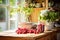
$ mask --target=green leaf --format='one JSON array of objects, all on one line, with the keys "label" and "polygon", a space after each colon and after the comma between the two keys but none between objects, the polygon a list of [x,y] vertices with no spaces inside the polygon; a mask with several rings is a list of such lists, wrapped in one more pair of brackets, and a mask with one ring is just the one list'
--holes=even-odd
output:
[{"label": "green leaf", "polygon": [[44,17],[40,16],[40,20],[43,19],[43,20],[54,21],[60,17],[60,13],[53,11],[48,11],[47,14],[47,16],[42,16]]}]

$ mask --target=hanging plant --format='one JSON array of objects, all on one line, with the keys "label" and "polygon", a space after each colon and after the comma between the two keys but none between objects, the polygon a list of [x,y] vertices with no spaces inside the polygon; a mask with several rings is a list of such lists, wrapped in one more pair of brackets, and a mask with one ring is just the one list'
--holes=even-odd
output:
[{"label": "hanging plant", "polygon": [[26,20],[29,21],[29,18],[32,12],[33,12],[33,8],[25,7],[23,7],[22,10],[22,12],[26,13],[25,14]]},{"label": "hanging plant", "polygon": [[27,16],[31,15],[31,14],[33,10],[33,8],[25,7],[24,7],[22,11],[24,11]]}]

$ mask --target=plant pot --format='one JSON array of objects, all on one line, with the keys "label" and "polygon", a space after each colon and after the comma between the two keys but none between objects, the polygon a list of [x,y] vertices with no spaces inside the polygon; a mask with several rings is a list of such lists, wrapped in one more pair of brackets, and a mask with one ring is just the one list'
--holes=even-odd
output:
[{"label": "plant pot", "polygon": [[54,27],[54,22],[46,22],[45,29],[45,31],[52,30]]}]

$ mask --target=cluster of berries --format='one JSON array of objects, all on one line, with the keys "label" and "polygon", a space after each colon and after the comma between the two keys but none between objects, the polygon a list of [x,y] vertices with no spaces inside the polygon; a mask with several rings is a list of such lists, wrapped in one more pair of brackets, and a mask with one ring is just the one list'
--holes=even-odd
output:
[{"label": "cluster of berries", "polygon": [[36,29],[30,29],[22,28],[18,28],[16,31],[17,34],[23,34],[32,33],[36,34],[44,32],[44,25],[42,24],[38,24],[40,25],[37,25]]}]

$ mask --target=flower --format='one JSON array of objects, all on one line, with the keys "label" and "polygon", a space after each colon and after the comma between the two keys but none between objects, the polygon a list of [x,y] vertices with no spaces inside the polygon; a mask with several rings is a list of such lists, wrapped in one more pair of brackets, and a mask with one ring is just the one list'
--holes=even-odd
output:
[{"label": "flower", "polygon": [[40,16],[47,16],[47,11],[49,10],[43,10],[40,12]]}]

